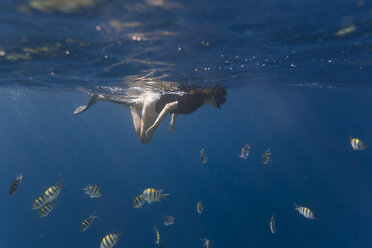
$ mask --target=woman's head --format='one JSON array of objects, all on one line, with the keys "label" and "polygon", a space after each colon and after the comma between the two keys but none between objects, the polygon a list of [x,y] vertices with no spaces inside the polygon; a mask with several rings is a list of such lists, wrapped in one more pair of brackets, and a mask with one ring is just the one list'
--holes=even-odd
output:
[{"label": "woman's head", "polygon": [[216,104],[216,107],[219,108],[225,103],[226,99],[227,92],[225,88],[223,87],[218,86],[214,86],[211,91],[211,94]]},{"label": "woman's head", "polygon": [[218,86],[208,87],[203,88],[192,85],[187,85],[189,86],[179,86],[180,90],[187,92],[192,95],[198,95],[202,98],[203,98],[204,102],[203,104],[215,106],[215,107],[219,108],[225,103],[226,99],[227,92],[225,88],[225,87]]}]

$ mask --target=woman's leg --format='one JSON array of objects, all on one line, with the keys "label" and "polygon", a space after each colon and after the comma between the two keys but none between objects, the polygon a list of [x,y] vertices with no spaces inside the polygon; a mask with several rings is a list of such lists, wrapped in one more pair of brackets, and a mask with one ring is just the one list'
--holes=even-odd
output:
[{"label": "woman's leg", "polygon": [[178,101],[177,101],[170,103],[166,104],[158,116],[156,120],[153,124],[153,125],[149,127],[146,131],[146,136],[148,137],[152,137],[152,136],[158,127],[168,114],[178,108]]},{"label": "woman's leg", "polygon": [[136,134],[137,134],[138,138],[140,138],[140,134],[142,122],[141,119],[138,114],[138,110],[133,106],[128,107],[130,108],[131,113],[132,117],[135,130]]},{"label": "woman's leg", "polygon": [[151,140],[152,136],[147,136],[146,134],[146,130],[153,125],[157,118],[156,105],[158,98],[156,98],[150,97],[145,100],[142,111],[142,119],[140,135],[140,139],[143,140],[148,140],[147,144],[150,140]]},{"label": "woman's leg", "polygon": [[79,114],[85,111],[94,104],[99,101],[104,100],[105,100],[105,97],[103,95],[99,94],[94,94],[91,98],[87,105],[83,105],[78,107],[74,112],[74,114]]}]

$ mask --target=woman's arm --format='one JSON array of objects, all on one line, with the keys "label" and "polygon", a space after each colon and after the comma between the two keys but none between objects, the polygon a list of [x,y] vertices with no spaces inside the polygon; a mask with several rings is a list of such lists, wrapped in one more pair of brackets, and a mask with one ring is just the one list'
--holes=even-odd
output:
[{"label": "woman's arm", "polygon": [[174,131],[175,127],[175,123],[178,116],[178,114],[173,113],[172,116],[171,121],[169,125],[168,133],[172,134]]},{"label": "woman's arm", "polygon": [[146,136],[148,137],[152,137],[152,136],[158,127],[168,114],[172,111],[176,110],[178,107],[178,101],[177,101],[170,103],[166,104],[158,116],[156,120],[152,126],[146,130]]}]

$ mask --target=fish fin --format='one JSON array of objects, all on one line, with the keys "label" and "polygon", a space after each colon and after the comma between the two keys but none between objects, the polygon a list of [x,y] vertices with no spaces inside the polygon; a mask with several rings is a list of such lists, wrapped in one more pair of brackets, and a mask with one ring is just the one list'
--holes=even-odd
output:
[{"label": "fish fin", "polygon": [[162,200],[168,200],[165,198],[171,194],[168,193],[164,193],[166,194],[160,194],[161,201]]},{"label": "fish fin", "polygon": [[119,230],[115,233],[119,236],[119,237],[123,235],[125,233],[123,231]]},{"label": "fish fin", "polygon": [[64,177],[62,177],[62,178],[57,184],[58,186],[63,187],[67,186],[68,184],[64,182]]}]

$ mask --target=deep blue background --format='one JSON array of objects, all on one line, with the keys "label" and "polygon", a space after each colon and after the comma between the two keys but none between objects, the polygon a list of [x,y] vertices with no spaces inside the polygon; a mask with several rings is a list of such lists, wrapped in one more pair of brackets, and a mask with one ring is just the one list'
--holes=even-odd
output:
[{"label": "deep blue background", "polygon": [[[68,13],[53,8],[45,11],[33,7],[32,0],[1,0],[0,5],[0,167],[0,248],[17,247],[98,247],[103,236],[116,230],[125,231],[117,247],[154,247],[155,233],[152,226],[157,226],[166,247],[202,247],[201,238],[210,238],[213,247],[372,247],[372,175],[370,150],[352,151],[348,136],[357,136],[372,147],[371,125],[372,119],[371,81],[372,75],[372,5],[370,1],[276,0],[249,1],[203,0],[127,0],[97,1],[92,7],[74,9]],[[182,85],[225,86],[228,92],[227,101],[220,110],[207,106],[201,108],[191,115],[179,116],[173,136],[167,133],[169,118],[162,124],[148,145],[141,144],[136,136],[129,111],[124,107],[107,102],[99,103],[81,115],[73,116],[72,111],[89,100],[87,92],[124,93],[131,87],[144,85],[153,80],[164,86],[171,82]],[[32,202],[48,187],[57,183],[62,177],[68,184],[58,198],[56,208],[47,218],[39,219],[36,212],[31,210]],[[162,188],[170,195],[167,201],[132,209],[133,199],[147,187]],[[102,187],[102,198],[89,200],[80,189],[89,184],[96,184]],[[20,190],[14,196],[8,197],[9,185],[20,172],[25,175]],[[316,220],[307,220],[295,211],[293,202],[313,209]],[[79,232],[80,223],[92,213],[99,216],[87,232]],[[247,142],[253,146],[250,157],[245,161],[238,157],[241,147]],[[261,154],[268,148],[272,150],[272,162],[265,166],[260,163]],[[175,225],[166,227],[161,223],[165,214],[175,216]],[[273,213],[277,223],[277,234],[270,234],[269,221]],[[208,163],[200,165],[199,151],[202,147],[207,151]],[[206,208],[202,215],[196,214],[196,203],[200,199]],[[339,35],[347,27],[351,32]]]},{"label": "deep blue background", "polygon": [[[369,90],[282,88],[257,88],[228,89],[228,100],[220,110],[207,106],[190,115],[179,116],[174,135],[167,134],[167,124],[163,123],[149,145],[143,145],[137,140],[128,110],[116,104],[100,103],[79,116],[72,115],[72,110],[89,99],[85,94],[6,90],[1,91],[1,128],[0,145],[2,170],[0,193],[3,197],[1,208],[1,247],[97,247],[105,234],[119,229],[125,232],[117,247],[152,247],[154,239],[153,225],[157,225],[164,241],[164,246],[201,247],[200,238],[208,237],[214,246],[287,247],[299,246],[308,247],[368,247],[371,243],[371,154],[369,150],[353,151],[349,144],[348,136],[358,136],[367,142],[372,139],[369,128],[372,114]],[[48,217],[41,219],[31,209],[32,202],[50,185],[54,184],[63,176],[68,184],[59,197],[57,207]],[[133,198],[147,187],[162,188],[170,194],[167,201],[132,209]],[[89,200],[80,189],[90,182],[102,186],[103,197]],[[7,195],[9,184],[21,170],[25,176],[21,189],[12,198]],[[293,202],[310,207],[318,219],[312,221],[300,216],[293,208]],[[87,232],[80,233],[79,223],[93,211],[99,216]],[[251,156],[245,161],[238,157],[241,146],[248,142],[253,146]],[[268,146],[272,151],[272,162],[265,166],[259,162],[261,155]],[[165,214],[175,215],[176,224],[168,227],[161,225]],[[278,232],[271,235],[269,225],[271,214],[275,214]],[[199,164],[199,148],[204,148],[209,159],[205,165]],[[199,199],[203,201],[206,209],[202,215],[196,214],[196,203]]]}]

